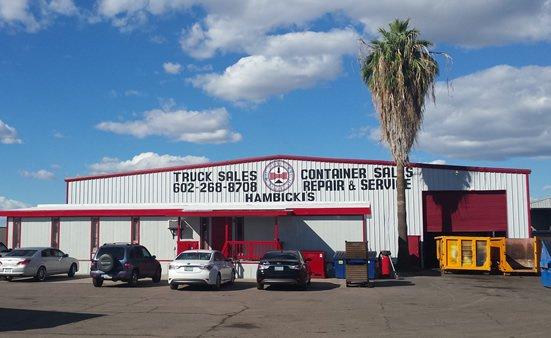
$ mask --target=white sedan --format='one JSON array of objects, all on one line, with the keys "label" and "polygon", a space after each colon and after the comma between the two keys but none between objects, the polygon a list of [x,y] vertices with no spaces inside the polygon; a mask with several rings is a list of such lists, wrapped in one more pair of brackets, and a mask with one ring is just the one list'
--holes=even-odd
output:
[{"label": "white sedan", "polygon": [[235,279],[235,268],[233,262],[225,257],[221,252],[213,250],[189,250],[183,252],[177,256],[175,260],[170,263],[168,274],[168,281],[171,289],[176,290],[179,285],[200,284],[205,285],[209,285],[216,289],[220,288],[221,284],[226,283],[232,284]]},{"label": "white sedan", "polygon": [[38,281],[44,281],[47,275],[66,274],[72,278],[78,270],[78,261],[57,249],[49,247],[30,247],[28,248],[19,248],[15,249],[0,258],[0,276],[10,281],[15,277],[33,277]]}]

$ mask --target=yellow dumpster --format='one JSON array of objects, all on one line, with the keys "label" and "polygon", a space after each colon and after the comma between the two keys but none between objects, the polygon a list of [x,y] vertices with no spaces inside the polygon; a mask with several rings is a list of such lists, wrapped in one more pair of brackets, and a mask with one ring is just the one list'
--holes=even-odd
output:
[{"label": "yellow dumpster", "polygon": [[495,248],[493,256],[499,269],[503,273],[538,273],[539,269],[540,241],[535,238],[518,239],[506,238],[492,238],[492,248]]},{"label": "yellow dumpster", "polygon": [[435,238],[437,249],[437,257],[439,261],[440,268],[442,272],[451,271],[490,271],[492,266],[491,255],[490,237],[477,237],[455,236],[440,236]]}]

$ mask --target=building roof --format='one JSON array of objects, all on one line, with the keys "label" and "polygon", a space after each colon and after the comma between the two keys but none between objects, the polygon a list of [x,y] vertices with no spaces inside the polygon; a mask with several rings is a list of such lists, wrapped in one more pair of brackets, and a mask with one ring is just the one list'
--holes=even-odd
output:
[{"label": "building roof", "polygon": [[547,198],[540,199],[535,201],[532,201],[530,204],[531,209],[551,209],[551,197],[547,197]]},{"label": "building roof", "polygon": [[[294,160],[339,163],[394,166],[396,162],[380,160],[350,159],[317,157],[289,155],[271,155],[269,156],[245,158],[226,161],[212,162],[201,164],[179,166],[141,170],[104,174],[73,177],[64,179],[66,182],[70,182],[95,179],[125,176],[181,170],[203,168],[262,161],[267,161],[279,159],[288,160]],[[528,174],[532,173],[530,169],[498,168],[469,166],[447,165],[420,163],[410,163],[411,167],[431,168],[435,169],[454,170],[467,171],[488,172],[501,173]]]}]

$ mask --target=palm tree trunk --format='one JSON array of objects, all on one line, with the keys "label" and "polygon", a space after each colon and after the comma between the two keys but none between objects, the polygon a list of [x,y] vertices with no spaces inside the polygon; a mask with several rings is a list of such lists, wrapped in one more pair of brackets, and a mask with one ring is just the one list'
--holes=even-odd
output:
[{"label": "palm tree trunk", "polygon": [[405,184],[404,167],[401,163],[396,166],[397,174],[396,186],[397,192],[397,210],[398,240],[398,266],[400,270],[408,269],[409,265],[409,253],[407,237],[406,208]]}]

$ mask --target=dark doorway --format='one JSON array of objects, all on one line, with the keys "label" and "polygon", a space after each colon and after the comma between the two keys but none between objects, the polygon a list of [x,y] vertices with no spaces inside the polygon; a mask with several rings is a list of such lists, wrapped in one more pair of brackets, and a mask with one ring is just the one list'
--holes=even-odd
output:
[{"label": "dark doorway", "polygon": [[225,243],[226,237],[226,225],[228,229],[228,239],[232,238],[232,217],[212,217],[211,220],[211,248],[214,250],[222,250]]}]

